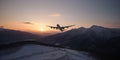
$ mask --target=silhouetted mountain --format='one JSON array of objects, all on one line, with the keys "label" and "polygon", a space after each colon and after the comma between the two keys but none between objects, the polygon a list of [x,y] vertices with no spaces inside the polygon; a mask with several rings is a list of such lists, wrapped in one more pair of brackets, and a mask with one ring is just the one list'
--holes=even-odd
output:
[{"label": "silhouetted mountain", "polygon": [[98,41],[104,40],[102,41],[107,40],[108,40],[112,38],[113,37],[120,36],[120,29],[114,28],[106,28],[99,26],[94,25],[89,28],[87,28],[81,27],[77,29],[73,29],[66,32],[57,34],[55,35],[49,36],[45,38],[45,42],[48,43],[46,42],[53,44],[54,43],[58,43],[65,44],[71,42],[69,41],[73,41],[80,40],[78,41],[87,40],[92,41],[90,40],[95,41],[93,40]]},{"label": "silhouetted mountain", "polygon": [[30,33],[26,32],[18,31],[16,30],[4,29],[1,28],[0,31],[0,44],[8,43],[13,42],[19,41],[30,40],[36,40],[41,38],[41,36]]},{"label": "silhouetted mountain", "polygon": [[120,38],[120,29],[118,28],[107,28],[100,26],[92,25],[94,26],[92,26],[89,28],[87,28],[81,27],[77,29],[73,29],[69,31],[62,33],[46,37],[44,41],[42,42],[56,45],[60,45],[65,47],[68,48],[85,51],[93,53],[103,58],[104,60],[105,58],[105,56],[107,60],[109,56],[110,59],[117,58],[119,58],[120,59],[118,55],[116,54],[120,54],[120,40],[119,42]]}]

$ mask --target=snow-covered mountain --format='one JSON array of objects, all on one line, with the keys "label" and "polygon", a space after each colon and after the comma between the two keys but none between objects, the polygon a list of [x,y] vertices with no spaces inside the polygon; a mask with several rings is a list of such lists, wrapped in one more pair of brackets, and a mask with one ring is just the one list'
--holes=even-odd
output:
[{"label": "snow-covered mountain", "polygon": [[61,48],[50,47],[46,46],[38,45],[28,44],[30,45],[26,45],[21,47],[14,48],[7,50],[0,51],[0,60],[96,60],[96,59],[92,57],[89,53],[85,52],[80,51],[82,52],[80,52],[73,50]]},{"label": "snow-covered mountain", "polygon": [[94,25],[89,28],[87,28],[81,27],[77,29],[73,29],[66,32],[50,36],[46,37],[42,42],[50,44],[55,44],[64,46],[69,47],[75,49],[86,49],[87,48],[88,50],[88,46],[90,48],[94,48],[97,46],[95,45],[100,45],[101,43],[101,45],[107,42],[108,41],[113,40],[115,38],[120,39],[120,28],[107,28],[100,26]]},{"label": "snow-covered mountain", "polygon": [[108,28],[100,26],[94,25],[89,28],[79,27],[81,28],[71,30],[66,32],[50,36],[46,37],[42,42],[50,44],[58,45],[63,46],[67,48],[74,49],[81,51],[85,51],[89,52],[94,53],[97,55],[101,55],[103,58],[103,56],[107,58],[109,57],[110,59],[114,58],[118,58],[120,59],[118,55],[116,54],[120,54],[119,48],[120,46],[120,28]]},{"label": "snow-covered mountain", "polygon": [[100,26],[94,25],[89,28],[87,28],[81,27],[77,29],[73,29],[63,33],[61,33],[54,35],[46,37],[44,41],[42,42],[53,44],[57,43],[64,44],[65,42],[65,44],[70,42],[73,41],[80,40],[78,41],[89,40],[91,41],[96,40],[94,41],[108,40],[114,37],[119,36],[120,36],[120,29],[114,28],[107,28]]}]

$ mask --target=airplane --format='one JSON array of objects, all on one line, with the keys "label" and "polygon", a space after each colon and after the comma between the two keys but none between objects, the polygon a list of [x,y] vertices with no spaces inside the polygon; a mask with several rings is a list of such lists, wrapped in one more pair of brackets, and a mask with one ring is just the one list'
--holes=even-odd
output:
[{"label": "airplane", "polygon": [[67,28],[74,26],[76,25],[63,26],[63,27],[58,24],[57,23],[56,27],[52,26],[47,26],[50,27],[52,29],[59,29],[62,33],[66,27]]}]

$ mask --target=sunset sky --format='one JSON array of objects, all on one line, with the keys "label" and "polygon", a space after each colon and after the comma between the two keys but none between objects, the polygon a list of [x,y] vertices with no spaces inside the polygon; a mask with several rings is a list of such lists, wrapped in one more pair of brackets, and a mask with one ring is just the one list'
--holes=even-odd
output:
[{"label": "sunset sky", "polygon": [[76,26],[71,28],[77,28],[82,26],[85,27],[90,27],[92,25],[98,25],[106,27],[115,27],[119,28],[120,26],[120,0],[0,0],[0,26],[4,26],[6,28],[18,30],[31,31],[50,31],[52,32],[57,30],[52,30],[45,25],[56,26],[56,24],[60,24],[64,26],[69,25],[75,24]]}]

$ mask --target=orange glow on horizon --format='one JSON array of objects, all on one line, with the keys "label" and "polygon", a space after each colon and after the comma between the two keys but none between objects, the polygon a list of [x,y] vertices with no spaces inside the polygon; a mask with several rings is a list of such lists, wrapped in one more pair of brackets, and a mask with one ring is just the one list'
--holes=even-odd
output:
[{"label": "orange glow on horizon", "polygon": [[35,24],[25,24],[21,22],[17,21],[16,22],[10,21],[12,22],[5,23],[1,26],[4,26],[4,28],[9,29],[16,30],[29,32],[36,33],[37,31],[38,35],[40,33],[53,33],[51,34],[55,33],[59,33],[61,31],[57,30],[51,29],[45,25],[52,25],[48,23],[43,23],[35,22],[31,22]]}]

